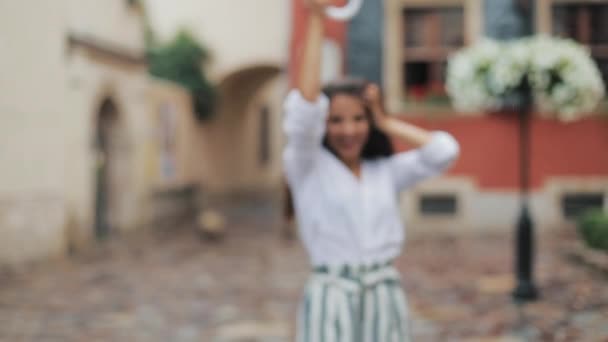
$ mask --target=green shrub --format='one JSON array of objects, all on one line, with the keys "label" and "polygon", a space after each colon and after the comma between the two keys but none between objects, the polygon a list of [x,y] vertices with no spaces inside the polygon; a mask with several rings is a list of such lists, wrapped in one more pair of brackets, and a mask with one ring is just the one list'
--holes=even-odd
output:
[{"label": "green shrub", "polygon": [[608,251],[608,214],[599,209],[594,209],[584,213],[579,220],[578,225],[578,230],[579,234],[589,247],[606,251]]},{"label": "green shrub", "polygon": [[[216,90],[206,77],[202,68],[210,57],[208,51],[198,43],[192,35],[185,31],[181,31],[172,41],[167,44],[160,46],[154,46],[148,49],[149,66],[149,70],[152,75],[178,83],[190,90],[193,98],[194,109],[199,119],[205,119],[209,118],[213,111],[216,98]],[[150,36],[147,40],[154,41]]]}]

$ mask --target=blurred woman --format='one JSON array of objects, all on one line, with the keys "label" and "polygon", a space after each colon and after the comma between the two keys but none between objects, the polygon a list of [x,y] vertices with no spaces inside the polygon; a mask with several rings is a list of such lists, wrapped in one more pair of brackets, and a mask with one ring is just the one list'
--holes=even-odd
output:
[{"label": "blurred woman", "polygon": [[[400,254],[405,235],[399,212],[398,194],[429,177],[440,174],[454,161],[459,152],[459,146],[452,136],[445,132],[431,132],[385,115],[379,86],[359,81],[347,80],[333,83],[321,90],[320,82],[321,47],[324,34],[324,15],[328,0],[307,0],[310,13],[304,51],[297,87],[286,97],[284,129],[288,139],[283,156],[286,175],[292,197],[300,235],[309,255],[313,270],[301,304],[298,321],[298,341],[363,341],[368,342],[409,341],[408,312],[406,299],[400,283],[400,276],[391,263]],[[416,148],[410,151],[394,154],[388,137],[401,140]]]}]

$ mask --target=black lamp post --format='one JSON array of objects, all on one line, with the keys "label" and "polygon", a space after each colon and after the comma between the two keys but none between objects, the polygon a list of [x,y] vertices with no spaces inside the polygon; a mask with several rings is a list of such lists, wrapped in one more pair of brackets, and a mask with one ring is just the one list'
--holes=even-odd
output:
[{"label": "black lamp post", "polygon": [[538,297],[538,292],[534,283],[533,274],[534,248],[534,226],[533,221],[530,215],[529,204],[530,147],[530,127],[532,112],[532,99],[530,87],[526,77],[524,77],[524,81],[518,93],[520,100],[518,104],[519,128],[520,184],[520,198],[521,204],[520,213],[516,229],[516,277],[517,283],[513,293],[514,300],[518,302],[524,302],[534,300]]},{"label": "black lamp post", "polygon": [[[538,297],[538,292],[534,284],[533,277],[534,242],[534,227],[529,208],[529,179],[530,157],[530,127],[532,112],[532,97],[528,80],[524,76],[524,80],[518,89],[504,99],[505,108],[515,109],[518,115],[519,123],[519,147],[520,167],[519,171],[520,183],[520,212],[515,231],[515,270],[517,283],[513,293],[513,297],[518,303],[533,300]],[[521,38],[532,34],[532,22],[534,6],[532,0],[484,0],[485,34],[497,40],[508,40]]]}]

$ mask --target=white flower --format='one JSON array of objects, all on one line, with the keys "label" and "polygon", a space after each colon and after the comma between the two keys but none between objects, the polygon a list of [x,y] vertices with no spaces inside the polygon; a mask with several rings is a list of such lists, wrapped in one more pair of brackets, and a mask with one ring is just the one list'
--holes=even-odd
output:
[{"label": "white flower", "polygon": [[504,97],[519,87],[526,78],[530,81],[536,105],[543,110],[555,113],[559,119],[569,121],[591,112],[605,95],[605,87],[600,76],[599,70],[591,58],[587,49],[571,40],[540,35],[535,37],[522,39],[516,41],[501,43],[486,39],[453,55],[448,62],[447,79],[447,90],[456,109],[466,111],[481,111],[499,108]]},{"label": "white flower", "polygon": [[531,79],[536,97],[539,101],[539,105],[542,109],[555,112],[560,120],[572,120],[592,111],[604,96],[605,92],[599,71],[585,48],[570,40],[542,36],[535,39],[535,47],[537,56],[542,53],[546,58],[536,57],[533,61]]}]

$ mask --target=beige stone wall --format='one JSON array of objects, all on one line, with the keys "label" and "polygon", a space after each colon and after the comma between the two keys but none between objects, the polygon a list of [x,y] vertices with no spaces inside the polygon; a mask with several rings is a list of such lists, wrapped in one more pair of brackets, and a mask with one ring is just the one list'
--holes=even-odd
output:
[{"label": "beige stone wall", "polygon": [[[62,162],[54,163],[64,157],[61,151],[63,143],[60,133],[63,127],[66,97],[65,77],[66,65],[63,35],[64,23],[62,2],[40,4],[34,1],[0,2],[0,44],[2,72],[0,74],[0,109],[1,113],[0,118],[0,161],[3,171],[0,180],[0,188],[3,195],[18,194],[25,192],[42,192],[47,193],[57,191],[62,185],[55,180],[62,174]],[[39,11],[32,12],[35,7]]]},{"label": "beige stone wall", "polygon": [[66,13],[70,33],[83,37],[92,38],[132,53],[137,53],[143,51],[144,47],[144,39],[142,27],[143,23],[143,19],[140,9],[136,6],[130,6],[128,0],[61,0],[68,1],[68,10]]},{"label": "beige stone wall", "polygon": [[[195,160],[201,160],[199,180],[203,187],[214,192],[251,191],[275,189],[280,183],[281,177],[280,151],[282,138],[280,126],[281,104],[287,85],[281,72],[287,64],[290,27],[289,1],[279,0],[244,1],[240,0],[210,1],[180,0],[176,2],[168,2],[160,0],[146,0],[147,10],[151,23],[161,40],[170,40],[180,28],[188,28],[212,52],[212,60],[207,69],[211,79],[218,87],[221,99],[213,120],[199,124],[199,149],[194,152]],[[270,113],[269,128],[271,151],[270,162],[265,166],[259,160],[261,137],[261,109],[266,105]]]},{"label": "beige stone wall", "polygon": [[[404,192],[401,197],[401,207],[402,217],[408,228],[408,235],[425,235],[442,233],[455,234],[474,234],[514,230],[521,210],[521,199],[518,191],[480,189],[471,177],[447,176],[421,183],[410,191]],[[574,230],[575,222],[564,215],[562,200],[565,194],[588,193],[601,193],[608,194],[608,177],[552,177],[540,188],[530,192],[530,212],[535,228],[539,230],[553,230],[566,227]],[[419,206],[420,196],[430,194],[450,194],[455,196],[457,203],[456,213],[452,215],[423,215],[420,211]],[[608,211],[608,198],[604,197],[604,208]]]},{"label": "beige stone wall", "polygon": [[146,0],[148,15],[155,30],[161,39],[165,41],[172,38],[179,29],[184,28],[191,30],[212,52],[213,60],[210,66],[213,79],[219,81],[229,74],[250,65],[259,64],[285,65],[288,57],[288,43],[291,29],[289,8],[291,1],[281,0],[257,0],[253,1],[233,0],[210,1],[190,0],[177,0],[173,1],[157,0]]},{"label": "beige stone wall", "polygon": [[[21,263],[63,254],[71,247],[78,249],[94,241],[94,226],[96,194],[96,169],[100,162],[96,144],[97,128],[102,104],[109,100],[116,108],[111,136],[113,153],[111,195],[111,222],[119,231],[129,230],[147,223],[155,207],[154,194],[173,190],[194,184],[210,190],[225,191],[275,187],[280,181],[280,153],[282,137],[280,127],[281,104],[286,82],[280,71],[287,49],[276,45],[277,35],[287,37],[288,30],[275,30],[277,24],[286,25],[286,18],[265,22],[249,18],[254,5],[247,3],[241,16],[258,29],[260,40],[254,42],[245,38],[246,30],[227,38],[217,50],[225,63],[214,68],[223,101],[214,120],[200,123],[194,119],[189,94],[182,88],[168,82],[150,79],[143,65],[129,57],[141,55],[143,44],[139,13],[122,0],[94,1],[59,0],[51,2],[0,2],[0,45],[4,72],[0,73],[0,164],[2,172],[0,179],[0,265]],[[260,136],[260,109],[268,106],[271,155],[268,165],[259,161]],[[167,125],[160,113],[169,111],[176,121],[169,124],[174,131],[174,141],[169,154],[162,142],[163,127]],[[286,2],[266,1],[271,16],[284,9]],[[213,23],[214,33],[230,32],[223,23]],[[230,39],[237,39],[246,43],[237,54]],[[171,155],[173,171],[166,173],[167,155]],[[212,6],[209,2],[198,3],[191,6]],[[69,37],[77,37],[79,41],[70,43]],[[229,8],[217,5],[224,12]]]},{"label": "beige stone wall", "polygon": [[[196,120],[192,110],[189,94],[179,87],[168,82],[157,80],[149,90],[150,112],[153,127],[151,131],[152,138],[149,142],[146,177],[149,189],[155,193],[194,185],[206,192],[217,193],[227,193],[237,191],[266,191],[277,187],[281,179],[281,164],[280,155],[282,143],[282,136],[280,126],[281,107],[285,80],[276,69],[258,68],[256,72],[254,67],[253,72],[240,73],[220,87],[221,97],[230,100],[221,103],[213,119],[206,121]],[[168,178],[162,174],[162,144],[159,129],[162,124],[159,120],[162,111],[173,113],[175,119],[176,167],[173,178]],[[269,133],[270,159],[268,163],[262,163],[260,159],[261,129],[261,109],[265,106],[269,107]],[[172,109],[167,111],[168,104]]]},{"label": "beige stone wall", "polygon": [[117,107],[117,125],[120,136],[117,158],[120,169],[115,171],[118,175],[115,186],[121,189],[111,199],[116,210],[114,222],[119,229],[129,230],[139,225],[145,200],[145,188],[144,173],[146,141],[150,129],[146,93],[148,85],[148,77],[144,66],[127,65],[118,60],[104,59],[83,48],[75,48],[70,57],[71,65],[68,82],[70,101],[74,107],[70,113],[65,135],[68,140],[67,153],[74,162],[69,164],[65,191],[68,196],[68,216],[79,228],[71,238],[78,244],[91,238],[94,215],[95,195],[95,167],[97,160],[95,150],[96,131],[102,103],[106,100],[112,101]]},{"label": "beige stone wall", "polygon": [[[99,59],[84,50],[74,52],[73,60],[74,66],[71,72],[71,93],[79,108],[73,112],[70,136],[73,140],[69,154],[83,162],[70,165],[70,183],[66,190],[70,200],[68,208],[72,222],[78,222],[71,231],[71,238],[77,246],[92,240],[95,198],[95,166],[96,160],[94,150],[95,132],[101,104],[106,100],[111,100],[117,106],[117,134],[121,135],[118,158],[119,166],[112,189],[115,195],[111,197],[115,228],[121,230],[130,230],[150,223],[154,217],[158,216],[155,198],[159,195],[189,186],[198,185],[202,164],[197,153],[201,141],[199,124],[194,117],[189,91],[175,84],[148,76],[144,66],[130,65],[117,61]],[[171,137],[170,148],[165,142]]]},{"label": "beige stone wall", "polygon": [[[214,118],[199,125],[199,148],[194,159],[201,161],[200,184],[211,192],[260,191],[272,190],[279,185],[281,174],[281,162],[280,157],[282,142],[282,135],[280,127],[282,111],[281,106],[286,80],[276,69],[262,68],[257,72],[232,75],[236,77],[221,84],[219,88],[221,100]],[[261,127],[261,109],[266,105],[269,111],[270,159],[266,165],[260,161]]]},{"label": "beige stone wall", "polygon": [[67,92],[65,85],[66,66],[64,33],[65,23],[65,1],[42,2],[26,0],[0,2],[0,62],[3,70],[0,75],[0,168],[0,264],[14,264],[41,257],[46,257],[60,254],[66,246],[63,233],[65,217],[62,209],[65,201],[63,178],[67,156],[64,151],[65,142],[63,134],[66,123],[65,113],[70,110],[66,104]]},{"label": "beige stone wall", "polygon": [[[0,265],[14,265],[64,254],[70,246],[78,248],[93,241],[96,186],[95,172],[98,161],[96,150],[97,126],[102,102],[109,100],[116,105],[115,162],[112,171],[115,175],[113,187],[118,189],[112,193],[112,223],[120,230],[134,229],[144,223],[150,194],[157,185],[149,170],[154,152],[155,116],[151,109],[156,98],[164,96],[176,102],[186,110],[187,94],[179,87],[167,85],[155,88],[146,71],[145,65],[136,63],[127,57],[142,54],[143,36],[139,13],[122,0],[101,1],[61,0],[51,2],[25,1],[0,2],[0,46],[3,71],[0,76],[0,170]],[[103,45],[101,50],[80,44],[70,45],[69,36],[77,36],[82,40]],[[198,172],[180,166],[179,179],[193,178]],[[179,160],[184,163],[188,152],[183,150],[184,143],[180,143]],[[103,49],[110,49],[119,55],[104,53]]]},{"label": "beige stone wall", "polygon": [[197,154],[200,148],[199,124],[192,109],[192,99],[190,93],[185,89],[171,82],[152,78],[147,94],[149,108],[147,116],[150,124],[146,146],[145,185],[147,199],[143,219],[152,225],[156,225],[164,221],[195,214],[198,210],[198,202],[200,187],[199,180],[202,161]]},{"label": "beige stone wall", "polygon": [[[161,190],[186,186],[197,182],[199,176],[202,163],[196,156],[200,138],[198,128],[199,124],[193,112],[191,94],[185,89],[171,82],[158,79],[152,79],[147,92],[149,107],[148,112],[151,128],[149,134],[147,151],[146,178],[147,187],[152,189]],[[162,169],[164,164],[168,163],[162,153],[173,155],[174,171],[165,173]],[[168,134],[171,138],[173,147],[169,150],[163,147]]]}]

